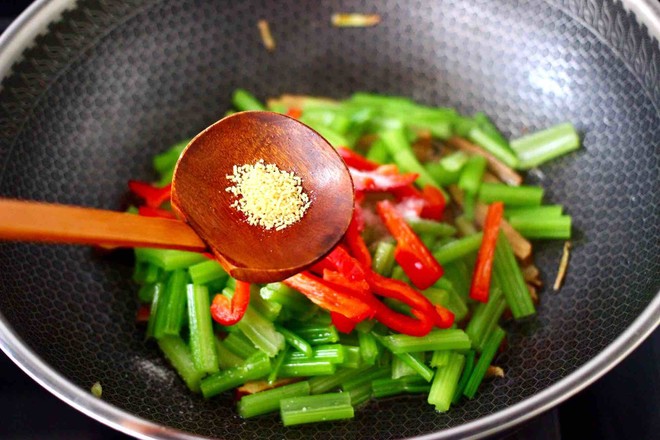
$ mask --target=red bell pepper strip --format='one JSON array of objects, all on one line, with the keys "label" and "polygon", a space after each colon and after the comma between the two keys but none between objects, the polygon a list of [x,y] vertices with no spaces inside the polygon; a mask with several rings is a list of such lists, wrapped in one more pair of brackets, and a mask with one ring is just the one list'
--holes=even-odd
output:
[{"label": "red bell pepper strip", "polygon": [[154,208],[146,205],[138,207],[138,213],[140,216],[151,217],[163,218],[172,219],[176,219],[175,215],[171,212],[160,208]]},{"label": "red bell pepper strip", "polygon": [[[367,280],[373,292],[379,295],[400,301],[410,306],[412,310],[423,314],[430,319],[432,323],[441,328],[448,328],[454,323],[454,317],[452,313],[442,307],[441,314],[438,310],[438,306],[434,306],[425,296],[405,283],[395,279],[384,277],[374,272],[368,274]],[[412,313],[416,316],[419,314]]]},{"label": "red bell pepper strip", "polygon": [[139,323],[145,323],[149,321],[151,310],[151,306],[148,304],[142,304],[138,309],[136,316],[136,322]]},{"label": "red bell pepper strip", "polygon": [[371,268],[372,258],[364,240],[360,233],[360,225],[361,221],[359,208],[354,211],[353,218],[345,234],[344,239],[345,244],[347,245],[351,253],[360,264],[365,268]]},{"label": "red bell pepper strip", "polygon": [[338,147],[337,151],[340,155],[348,167],[352,168],[356,170],[367,171],[371,171],[376,170],[379,166],[379,164],[375,162],[369,160],[363,156],[345,147]]},{"label": "red bell pepper strip", "polygon": [[289,108],[286,114],[288,116],[295,119],[299,119],[302,115],[302,110],[298,108],[292,107],[293,108]]},{"label": "red bell pepper strip", "polygon": [[330,312],[331,319],[333,324],[337,329],[339,331],[347,334],[353,331],[357,323],[356,322],[337,312]]},{"label": "red bell pepper strip", "polygon": [[153,208],[159,208],[164,203],[170,199],[171,193],[171,184],[166,185],[165,187],[159,188],[145,182],[133,180],[129,180],[128,184],[130,191],[144,200],[147,206]]},{"label": "red bell pepper strip", "polygon": [[387,173],[383,173],[379,169],[371,171],[363,171],[348,167],[353,181],[354,187],[356,191],[383,192],[389,192],[410,185],[419,175],[415,173],[397,174]]},{"label": "red bell pepper strip", "polygon": [[346,276],[338,271],[325,269],[322,274],[323,280],[330,284],[332,287],[353,295],[363,297],[369,293],[369,286],[364,278],[358,282],[352,281]]},{"label": "red bell pepper strip", "polygon": [[443,216],[446,205],[445,197],[439,189],[431,185],[426,185],[422,191],[422,195],[425,202],[421,214],[422,218],[439,221]]},{"label": "red bell pepper strip", "polygon": [[330,284],[308,272],[301,272],[283,281],[284,284],[298,291],[309,298],[313,302],[323,308],[331,312],[337,312],[342,314],[352,320],[359,321],[368,317],[372,317],[374,313],[373,308],[363,299],[355,295],[344,292],[330,285]]},{"label": "red bell pepper strip", "polygon": [[221,294],[217,294],[214,298],[210,308],[212,318],[218,323],[225,326],[233,325],[240,321],[244,315],[249,304],[250,296],[250,284],[236,279],[236,286],[234,294],[231,300]]},{"label": "red bell pepper strip", "polygon": [[361,264],[346,251],[343,246],[339,245],[334,248],[325,258],[326,261],[349,280],[356,283],[364,282],[365,288],[369,288],[365,280],[365,272]]},{"label": "red bell pepper strip", "polygon": [[482,241],[478,252],[474,270],[470,292],[470,298],[484,303],[488,301],[492,270],[496,244],[503,214],[504,206],[502,202],[496,202],[489,205],[484,224]]},{"label": "red bell pepper strip", "polygon": [[435,259],[427,248],[389,201],[384,200],[377,203],[377,210],[379,215],[387,228],[397,242],[395,253],[395,260],[399,263],[414,285],[419,289],[423,290],[433,285],[443,274],[443,269]]},{"label": "red bell pepper strip", "polygon": [[417,319],[405,315],[392,310],[376,299],[374,307],[376,312],[375,317],[378,321],[394,331],[412,336],[424,336],[430,332],[433,326],[433,320],[429,316],[413,308],[411,312]]}]

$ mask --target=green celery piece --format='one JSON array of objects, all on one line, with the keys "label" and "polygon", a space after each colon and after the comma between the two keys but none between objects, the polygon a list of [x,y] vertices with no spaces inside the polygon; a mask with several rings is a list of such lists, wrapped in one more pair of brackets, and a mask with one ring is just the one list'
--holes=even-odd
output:
[{"label": "green celery piece", "polygon": [[216,336],[215,343],[219,368],[224,370],[241,365],[246,359],[235,354],[230,350],[226,346],[223,341],[219,340]]},{"label": "green celery piece", "polygon": [[134,248],[136,261],[143,262],[148,262],[160,267],[161,268],[166,271],[172,271],[178,269],[183,269],[195,264],[206,260],[205,256],[199,253],[183,251],[163,249],[143,248]]},{"label": "green celery piece", "polygon": [[181,154],[189,142],[189,139],[180,142],[176,144],[167,150],[155,156],[152,163],[155,170],[161,175],[166,173],[170,170],[173,169]]},{"label": "green celery piece", "polygon": [[259,351],[247,359],[242,365],[215,373],[202,380],[200,386],[203,396],[208,398],[234,388],[249,381],[260,379],[268,375],[271,369],[271,365],[268,356],[264,353]]},{"label": "green celery piece", "polygon": [[216,260],[208,260],[190,266],[188,269],[191,279],[194,284],[206,284],[211,282],[228,278],[228,274]]},{"label": "green celery piece", "polygon": [[388,397],[404,393],[428,393],[432,386],[425,380],[418,376],[406,376],[398,379],[385,378],[381,379],[377,379],[372,382],[372,392],[374,397],[379,398]]},{"label": "green celery piece", "polygon": [[434,250],[433,255],[436,260],[442,265],[454,261],[458,260],[472,253],[477,252],[481,244],[483,233],[479,233],[474,235],[461,238],[447,244],[439,248]]},{"label": "green celery piece", "polygon": [[470,399],[474,397],[478,388],[482,381],[487,370],[495,356],[506,334],[500,327],[497,327],[490,335],[466,385],[464,391],[464,395]]},{"label": "green celery piece", "polygon": [[423,351],[448,350],[458,350],[469,349],[471,346],[470,340],[463,330],[457,329],[440,329],[433,330],[423,337],[416,337],[403,334],[396,334],[383,337],[384,344],[395,354]]},{"label": "green celery piece", "polygon": [[[250,305],[246,310],[244,315],[240,321],[234,325],[258,348],[270,357],[274,357],[285,345],[285,337],[276,330],[274,324],[258,312],[255,308]],[[234,293],[231,289],[225,288],[222,294],[231,300]]]},{"label": "green celery piece", "polygon": [[215,344],[215,336],[213,332],[212,322],[210,312],[209,290],[204,286],[198,286],[191,284],[187,284],[187,292],[188,316],[190,339],[190,347],[194,364],[197,370],[207,373],[213,373],[218,371],[218,361]]},{"label": "green celery piece", "polygon": [[199,392],[201,379],[205,374],[197,370],[193,362],[191,353],[188,347],[182,339],[178,336],[167,336],[158,340],[159,347],[179,375],[184,381],[190,390],[194,392]]},{"label": "green celery piece", "polygon": [[520,161],[520,167],[524,169],[532,168],[550,160],[578,149],[580,145],[579,135],[571,123],[563,123],[538,132],[533,133],[511,141],[511,147],[516,153]]},{"label": "green celery piece", "polygon": [[242,397],[237,406],[239,415],[243,418],[249,418],[280,410],[280,401],[283,399],[308,395],[310,391],[310,387],[308,381],[303,381],[248,395]]},{"label": "green celery piece", "polygon": [[280,401],[280,412],[282,421],[284,426],[289,426],[301,424],[354,418],[354,410],[348,393],[329,393],[324,394],[286,398]]},{"label": "green celery piece", "polygon": [[446,366],[441,367],[437,370],[427,399],[429,403],[435,406],[436,411],[445,412],[449,409],[455,393],[465,361],[465,356],[456,353],[452,353]]},{"label": "green celery piece", "polygon": [[232,96],[232,102],[235,107],[240,111],[257,110],[261,111],[266,110],[265,106],[253,95],[249,92],[241,88],[235,90]]}]

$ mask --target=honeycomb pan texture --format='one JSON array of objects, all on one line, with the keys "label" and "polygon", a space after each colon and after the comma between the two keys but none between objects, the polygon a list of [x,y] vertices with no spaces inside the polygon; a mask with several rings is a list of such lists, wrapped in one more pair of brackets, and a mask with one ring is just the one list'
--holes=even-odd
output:
[{"label": "honeycomb pan texture", "polygon": [[[660,152],[660,48],[618,3],[587,1],[420,1],[343,2],[249,1],[234,2],[174,0],[121,2],[82,0],[30,48],[0,91],[0,195],[113,209],[122,207],[128,178],[152,179],[151,155],[198,132],[225,113],[232,90],[243,86],[262,98],[288,92],[344,97],[356,90],[409,96],[426,104],[455,106],[463,113],[485,110],[508,137],[568,120],[574,122],[583,137],[583,149],[530,173],[530,181],[544,185],[548,202],[563,203],[574,219],[575,243],[569,274],[561,293],[543,292],[538,319],[525,325],[509,326],[509,349],[498,362],[506,369],[506,378],[485,385],[477,397],[444,414],[438,414],[421,398],[374,401],[352,421],[284,429],[275,416],[244,422],[236,415],[230,395],[207,401],[190,394],[134,323],[136,287],[130,281],[131,261],[127,254],[103,257],[84,247],[0,244],[0,312],[18,335],[46,362],[83,390],[99,379],[103,384],[103,400],[140,417],[192,433],[223,438],[399,438],[432,433],[494,413],[531,396],[570,374],[606,347],[627,328],[654,297],[660,286],[660,198],[658,173]],[[330,14],[339,11],[377,12],[384,18],[378,26],[366,29],[336,29],[329,26]],[[562,243],[539,243],[536,258],[548,282],[554,277]],[[255,23],[261,18],[268,18],[278,46],[272,54],[263,49]]]}]

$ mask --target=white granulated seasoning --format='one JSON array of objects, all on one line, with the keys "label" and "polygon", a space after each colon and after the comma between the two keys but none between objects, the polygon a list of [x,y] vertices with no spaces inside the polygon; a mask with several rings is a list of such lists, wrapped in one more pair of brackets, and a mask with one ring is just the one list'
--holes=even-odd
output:
[{"label": "white granulated seasoning", "polygon": [[266,164],[262,159],[254,164],[234,165],[232,174],[225,177],[233,184],[225,189],[236,197],[231,206],[244,214],[249,224],[255,226],[259,226],[267,230],[282,230],[303,218],[311,203],[309,197],[303,190],[301,178],[293,173],[282,170],[275,164]]}]

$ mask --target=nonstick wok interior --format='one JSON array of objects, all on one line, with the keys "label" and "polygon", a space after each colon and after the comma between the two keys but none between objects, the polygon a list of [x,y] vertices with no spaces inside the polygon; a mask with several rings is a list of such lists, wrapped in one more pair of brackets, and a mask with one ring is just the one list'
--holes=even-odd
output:
[{"label": "nonstick wok interior", "polygon": [[[464,114],[484,110],[509,137],[571,120],[583,136],[584,148],[529,173],[529,181],[546,187],[545,201],[564,204],[574,220],[574,248],[566,284],[558,294],[545,287],[536,321],[507,326],[509,348],[496,362],[506,370],[506,377],[486,383],[475,398],[439,415],[422,398],[410,397],[370,402],[352,421],[284,429],[275,415],[244,422],[237,416],[229,393],[208,401],[190,394],[135,323],[136,287],[131,281],[131,252],[103,256],[85,247],[0,244],[0,311],[13,331],[41,358],[85,393],[96,380],[103,384],[103,400],[139,417],[195,434],[225,438],[395,438],[429,434],[486,416],[529,398],[577,370],[616,339],[652,301],[660,286],[659,198],[660,89],[659,46],[621,5],[591,1],[411,1],[355,2],[181,1],[177,0],[117,2],[81,0],[25,54],[6,80],[0,93],[0,191],[2,196],[116,209],[124,207],[127,179],[153,179],[149,160],[156,153],[196,133],[222,116],[236,87],[248,88],[261,98],[290,93],[345,97],[355,90],[408,96],[426,104],[454,106]],[[328,17],[338,11],[378,12],[383,16],[380,25],[366,29],[332,29]],[[559,242],[536,245],[536,261],[543,271],[546,287],[553,281],[563,245]],[[269,20],[278,47],[271,53],[263,49],[255,23],[261,18]]]}]

